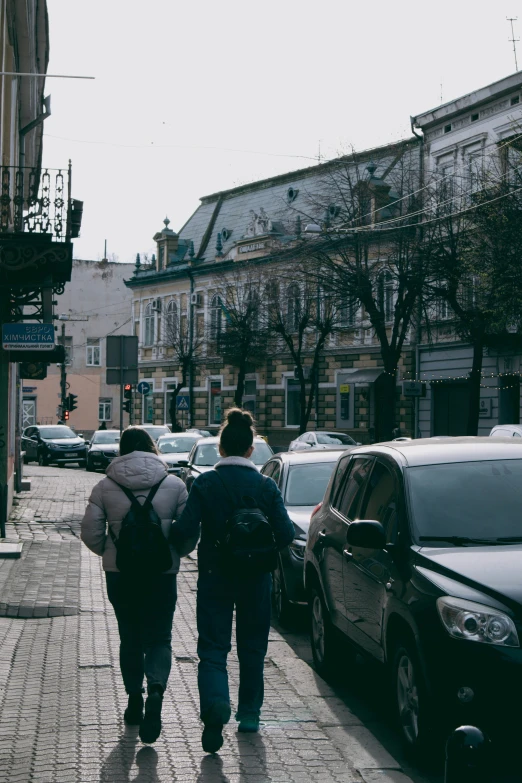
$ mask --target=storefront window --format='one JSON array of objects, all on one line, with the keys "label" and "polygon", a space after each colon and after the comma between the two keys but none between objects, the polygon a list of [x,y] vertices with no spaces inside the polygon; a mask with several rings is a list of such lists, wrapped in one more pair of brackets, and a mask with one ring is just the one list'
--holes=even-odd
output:
[{"label": "storefront window", "polygon": [[221,381],[211,381],[210,386],[209,413],[209,424],[220,424],[222,415]]},{"label": "storefront window", "polygon": [[300,382],[289,378],[287,379],[286,394],[286,426],[299,426],[300,420]]},{"label": "storefront window", "polygon": [[143,413],[143,423],[151,424],[154,423],[154,397],[152,393],[150,393],[143,397],[143,404],[144,408]]}]

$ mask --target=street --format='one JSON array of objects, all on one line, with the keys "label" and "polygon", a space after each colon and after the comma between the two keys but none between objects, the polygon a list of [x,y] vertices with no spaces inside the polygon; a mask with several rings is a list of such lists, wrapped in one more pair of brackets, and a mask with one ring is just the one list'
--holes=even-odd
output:
[{"label": "street", "polygon": [[[140,746],[136,728],[123,726],[125,695],[118,668],[118,634],[112,610],[106,599],[100,563],[78,540],[80,522],[91,487],[103,477],[77,469],[30,467],[25,470],[32,480],[32,490],[18,496],[7,532],[9,539],[19,538],[25,543],[22,560],[0,560],[0,582],[3,588],[0,606],[0,774],[0,782],[60,783],[98,781],[216,781],[250,783],[267,781],[338,783],[442,783],[442,764],[415,765],[405,757],[388,717],[382,677],[369,665],[357,659],[355,675],[336,674],[328,684],[313,672],[305,626],[299,621],[291,631],[272,629],[266,665],[266,689],[262,732],[258,735],[237,735],[233,721],[226,729],[225,745],[219,757],[206,756],[201,749],[197,699],[194,598],[197,568],[193,558],[184,559],[179,579],[179,599],[175,617],[172,672],[164,705],[164,730],[154,747]],[[230,674],[234,689],[237,684],[237,658],[231,654]],[[511,783],[518,778],[506,776],[497,778],[498,783]]]}]

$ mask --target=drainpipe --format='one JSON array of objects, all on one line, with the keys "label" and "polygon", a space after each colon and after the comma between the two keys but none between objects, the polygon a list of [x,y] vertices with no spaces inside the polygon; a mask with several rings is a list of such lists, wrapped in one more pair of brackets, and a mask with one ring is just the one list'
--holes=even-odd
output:
[{"label": "drainpipe", "polygon": [[188,273],[190,281],[190,297],[189,306],[190,310],[189,327],[189,354],[190,358],[189,373],[189,427],[194,427],[194,402],[193,398],[194,378],[193,346],[194,338],[194,306],[192,302],[192,294],[193,296],[195,286],[193,274],[189,266]]},{"label": "drainpipe", "polygon": [[0,96],[0,167],[4,162],[3,158],[4,154],[4,118],[5,96],[5,81],[6,61],[7,39],[7,10],[6,6],[7,0],[1,0],[0,17],[0,28],[2,35],[1,47],[2,51],[1,69],[2,69]]},{"label": "drainpipe", "polygon": [[[411,130],[414,135],[419,141],[419,181],[421,208],[423,203],[424,172],[425,160],[424,136],[420,134],[416,131],[416,118],[410,116]],[[422,337],[422,301],[419,301],[416,309],[415,320],[415,377],[418,382],[420,379],[420,352],[419,347]],[[420,398],[416,396],[414,399],[414,438],[420,437],[419,426],[419,417]],[[419,240],[422,240],[422,225],[419,229]]]}]

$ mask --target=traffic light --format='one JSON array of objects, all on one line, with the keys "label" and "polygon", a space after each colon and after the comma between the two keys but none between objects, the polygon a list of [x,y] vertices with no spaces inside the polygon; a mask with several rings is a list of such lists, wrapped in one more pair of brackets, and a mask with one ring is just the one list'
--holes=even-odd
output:
[{"label": "traffic light", "polygon": [[124,411],[130,414],[132,409],[132,384],[125,384],[124,389],[124,403],[123,407]]},{"label": "traffic light", "polygon": [[72,412],[73,411],[77,408],[77,395],[70,393],[66,399],[66,406],[67,410]]},{"label": "traffic light", "polygon": [[65,410],[63,415],[64,421],[68,421],[70,415],[68,410]]}]

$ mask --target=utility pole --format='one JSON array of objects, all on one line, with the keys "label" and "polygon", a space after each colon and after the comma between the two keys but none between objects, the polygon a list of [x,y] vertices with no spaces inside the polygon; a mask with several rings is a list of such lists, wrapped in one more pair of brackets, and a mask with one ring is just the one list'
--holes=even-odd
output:
[{"label": "utility pole", "polygon": [[[61,366],[61,379],[60,383],[61,397],[61,412],[60,419],[63,420],[64,413],[66,409],[67,388],[66,371],[66,355],[64,355],[64,360]],[[65,323],[62,322],[61,329],[61,343],[64,348],[65,353]]]},{"label": "utility pole", "polygon": [[518,20],[518,17],[513,18],[507,17],[507,21],[510,22],[511,28],[511,32],[512,38],[508,39],[513,45],[513,50],[515,61],[516,71],[518,72],[517,52],[516,47],[516,43],[521,39],[516,39],[514,35],[514,27],[513,23]]}]

